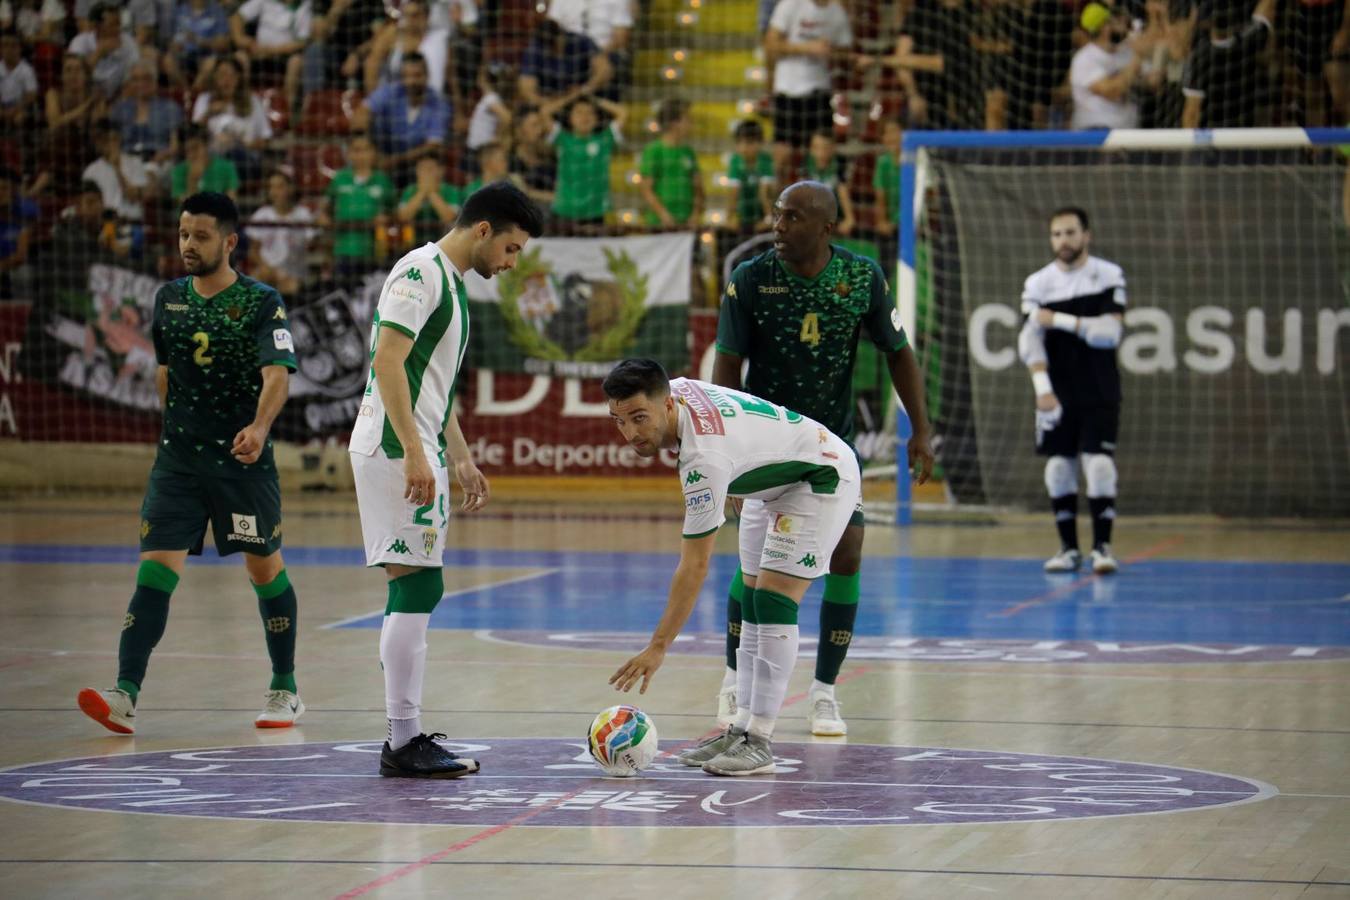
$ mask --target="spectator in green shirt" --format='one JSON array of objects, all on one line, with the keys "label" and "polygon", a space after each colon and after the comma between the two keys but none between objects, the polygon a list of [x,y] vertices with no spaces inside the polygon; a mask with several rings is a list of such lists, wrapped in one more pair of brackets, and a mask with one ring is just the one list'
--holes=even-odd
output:
[{"label": "spectator in green shirt", "polygon": [[419,157],[415,167],[415,181],[405,188],[397,212],[398,221],[411,228],[413,247],[436,241],[450,230],[457,216],[462,199],[458,190],[443,180],[444,168],[438,151]]},{"label": "spectator in green shirt", "polygon": [[[486,184],[502,180],[510,179],[509,158],[505,145],[494,142],[480,146],[478,153],[481,176],[465,187],[463,195],[466,199]],[[517,182],[517,187],[524,189],[524,185]]]},{"label": "spectator in green shirt", "polygon": [[320,224],[336,227],[333,252],[339,275],[358,274],[374,264],[381,255],[375,234],[384,232],[389,223],[388,213],[394,202],[394,188],[387,175],[376,168],[376,148],[367,134],[358,133],[351,137],[348,146],[348,166],[336,173],[326,191],[329,206]]},{"label": "spectator in green shirt", "polygon": [[645,219],[648,225],[665,229],[696,226],[702,214],[703,194],[696,153],[687,142],[692,124],[687,101],[672,98],[662,102],[657,114],[661,136],[645,148],[641,156],[639,190],[648,208]]},{"label": "spectator in green shirt", "polygon": [[838,235],[851,236],[856,224],[853,202],[848,186],[847,170],[845,160],[836,155],[836,143],[832,129],[822,129],[812,134],[805,164],[806,179],[821,183],[832,189],[835,194],[839,208],[839,219],[835,230]]},{"label": "spectator in green shirt", "polygon": [[900,124],[895,120],[888,120],[884,125],[882,139],[885,152],[878,156],[874,173],[873,186],[876,191],[874,207],[876,229],[881,235],[889,237],[896,233],[899,221],[899,163],[902,135]]},{"label": "spectator in green shirt", "polygon": [[234,164],[225,158],[211,154],[209,150],[209,137],[205,128],[196,124],[181,128],[179,140],[184,152],[184,158],[171,169],[171,195],[175,203],[190,195],[209,191],[227,194],[232,200],[236,197],[240,182],[238,172]]},{"label": "spectator in green shirt", "polygon": [[775,177],[772,155],[764,148],[764,129],[758,120],[749,119],[738,123],[734,133],[735,150],[729,161],[728,176],[737,186],[737,199],[733,218],[730,224],[732,230],[744,233],[769,228]]},{"label": "spectator in green shirt", "polygon": [[[621,106],[600,98],[583,97],[573,102],[568,115],[568,129],[555,125],[549,141],[556,147],[558,159],[557,176],[553,212],[562,226],[603,227],[605,214],[609,209],[610,163],[614,150],[622,141],[621,128],[625,113]],[[597,107],[612,116],[609,127],[598,131],[599,119]],[[551,116],[551,104],[547,104],[540,110]]]}]

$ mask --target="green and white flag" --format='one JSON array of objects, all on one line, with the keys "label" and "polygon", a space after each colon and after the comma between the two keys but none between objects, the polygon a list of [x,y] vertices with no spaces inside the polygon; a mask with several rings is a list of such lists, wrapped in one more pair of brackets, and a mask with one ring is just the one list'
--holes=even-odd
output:
[{"label": "green and white flag", "polygon": [[685,233],[615,238],[545,238],[531,241],[513,269],[487,281],[471,271],[465,281],[470,300],[471,338],[467,364],[477,368],[569,377],[604,377],[616,361],[638,355],[656,359],[672,371],[682,371],[690,361],[687,341],[694,234]]}]

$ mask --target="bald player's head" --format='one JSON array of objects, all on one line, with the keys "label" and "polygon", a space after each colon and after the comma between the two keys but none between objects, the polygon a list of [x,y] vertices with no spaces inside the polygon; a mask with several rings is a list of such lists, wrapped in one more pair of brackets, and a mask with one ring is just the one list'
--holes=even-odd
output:
[{"label": "bald player's head", "polygon": [[829,246],[838,215],[838,205],[833,190],[820,182],[802,181],[791,185],[782,192],[774,205],[774,249],[783,260],[790,265],[806,263],[829,253]]}]

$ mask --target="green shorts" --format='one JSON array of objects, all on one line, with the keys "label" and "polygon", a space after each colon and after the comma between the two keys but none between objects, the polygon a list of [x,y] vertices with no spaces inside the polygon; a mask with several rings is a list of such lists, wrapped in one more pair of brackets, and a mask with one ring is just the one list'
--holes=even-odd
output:
[{"label": "green shorts", "polygon": [[279,482],[275,477],[260,479],[219,478],[162,467],[158,461],[152,468],[141,510],[140,551],[187,549],[191,555],[201,555],[207,522],[211,522],[217,553],[223,557],[238,552],[267,556],[280,549],[282,543],[281,508]]}]

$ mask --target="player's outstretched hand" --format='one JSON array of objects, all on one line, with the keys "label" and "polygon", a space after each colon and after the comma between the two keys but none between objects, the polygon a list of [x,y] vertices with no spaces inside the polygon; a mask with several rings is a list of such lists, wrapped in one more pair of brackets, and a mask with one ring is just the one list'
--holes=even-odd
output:
[{"label": "player's outstretched hand", "polygon": [[462,511],[471,512],[483,508],[489,500],[490,494],[490,488],[487,479],[474,463],[470,460],[465,460],[455,464],[456,476],[464,492],[464,499],[461,506]]},{"label": "player's outstretched hand", "polygon": [[665,649],[649,645],[642,652],[629,660],[612,675],[608,682],[618,690],[626,692],[641,678],[640,694],[645,694],[653,676],[662,663],[665,655]]},{"label": "player's outstretched hand", "polygon": [[926,433],[916,433],[909,441],[907,447],[908,463],[914,479],[917,484],[925,484],[930,480],[935,464],[935,454],[932,444],[930,435]]},{"label": "player's outstretched hand", "polygon": [[408,452],[405,458],[405,499],[410,502],[419,506],[436,502],[436,482],[434,474],[423,453],[419,452]]},{"label": "player's outstretched hand", "polygon": [[232,456],[239,462],[243,464],[251,464],[257,461],[266,444],[266,430],[253,425],[249,425],[239,431],[234,438],[231,450]]}]

